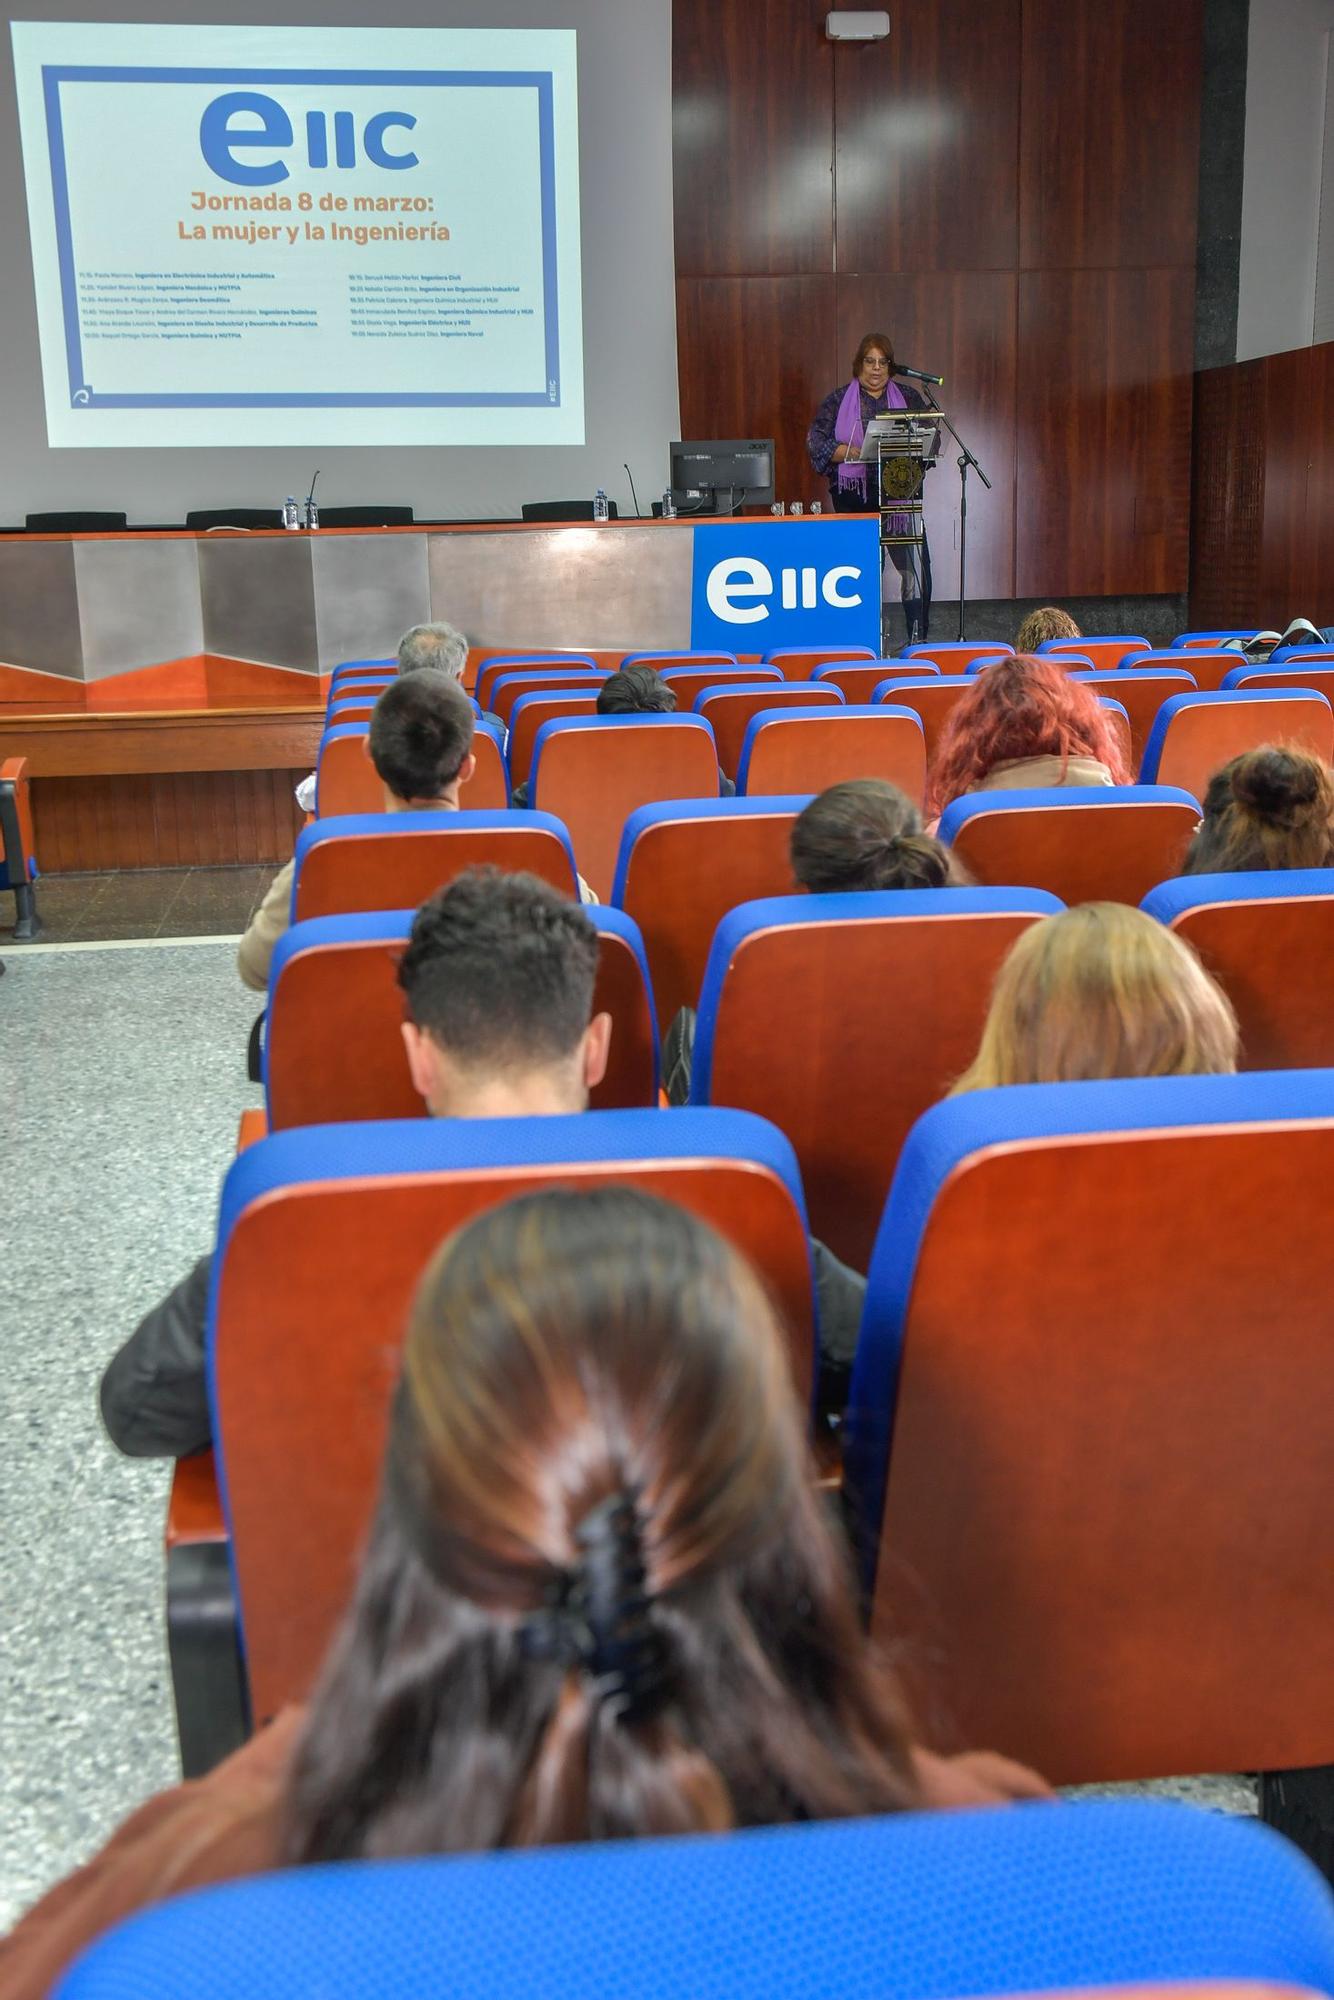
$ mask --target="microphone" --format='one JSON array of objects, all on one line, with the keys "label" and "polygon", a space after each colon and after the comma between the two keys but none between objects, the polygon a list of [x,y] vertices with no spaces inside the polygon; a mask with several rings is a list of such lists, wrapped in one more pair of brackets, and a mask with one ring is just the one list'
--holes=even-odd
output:
[{"label": "microphone", "polygon": [[623,469],[626,470],[637,518],[642,518],[642,511],[639,505],[632,473],[627,462],[623,462]]},{"label": "microphone", "polygon": [[898,375],[936,386],[943,386],[945,377],[900,364],[896,364],[894,372]]},{"label": "microphone", "polygon": [[312,478],[311,485],[307,495],[305,503],[307,528],[317,525],[318,521],[317,513],[312,521],[312,514],[315,486],[319,476],[319,468],[317,468]]}]

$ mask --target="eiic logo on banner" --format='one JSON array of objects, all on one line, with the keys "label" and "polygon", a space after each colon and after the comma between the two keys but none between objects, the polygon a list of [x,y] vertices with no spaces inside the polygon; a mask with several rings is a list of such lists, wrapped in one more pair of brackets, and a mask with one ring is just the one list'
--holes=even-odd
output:
[{"label": "eiic logo on banner", "polygon": [[695,525],[693,544],[691,646],[757,654],[781,646],[864,645],[878,651],[880,640],[880,553],[876,519],[844,519],[732,521]]}]

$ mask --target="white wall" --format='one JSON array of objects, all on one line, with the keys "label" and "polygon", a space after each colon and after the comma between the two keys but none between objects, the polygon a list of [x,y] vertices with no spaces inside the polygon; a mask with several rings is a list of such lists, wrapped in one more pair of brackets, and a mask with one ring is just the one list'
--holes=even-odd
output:
[{"label": "white wall", "polygon": [[1334,0],[1250,0],[1245,147],[1236,358],[1245,360],[1310,344],[1313,334],[1329,43],[1334,30]]}]

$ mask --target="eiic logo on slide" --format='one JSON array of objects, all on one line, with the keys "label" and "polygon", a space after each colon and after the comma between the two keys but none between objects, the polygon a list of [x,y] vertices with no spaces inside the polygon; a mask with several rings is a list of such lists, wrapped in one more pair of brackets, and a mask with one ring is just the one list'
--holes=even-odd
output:
[{"label": "eiic logo on slide", "polygon": [[743,653],[760,653],[782,645],[878,646],[880,638],[880,570],[877,522],[873,519],[827,519],[805,520],[696,523],[693,550],[691,644],[696,649],[715,647]]}]

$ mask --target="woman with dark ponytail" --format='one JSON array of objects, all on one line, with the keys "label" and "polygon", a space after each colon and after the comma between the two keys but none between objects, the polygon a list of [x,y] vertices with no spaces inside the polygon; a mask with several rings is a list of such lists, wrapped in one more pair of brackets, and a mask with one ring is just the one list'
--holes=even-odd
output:
[{"label": "woman with dark ponytail", "polygon": [[857,779],[834,784],[810,802],[795,821],[790,846],[793,873],[799,885],[813,893],[950,887],[958,878],[951,851],[925,832],[921,813],[895,785],[880,779]]},{"label": "woman with dark ponytail", "polygon": [[281,1865],[684,1833],[1043,1795],[1034,1775],[993,1755],[942,1760],[916,1747],[898,1683],[860,1626],[849,1566],[817,1491],[800,1408],[771,1304],[751,1269],[711,1230],[679,1209],[631,1189],[536,1194],[484,1214],[443,1245],[418,1291],[391,1423],[381,1497],[356,1593],[305,1718],[288,1714],[212,1775],[142,1807],[94,1862],[51,1893],[0,1950],[4,1994],[35,2000],[72,1955],[110,1922],[173,1891]]},{"label": "woman with dark ponytail", "polygon": [[1213,774],[1205,793],[1203,818],[1184,860],[1183,875],[1334,866],[1334,779],[1325,763],[1310,753],[1297,748],[1265,746],[1242,753]]}]

